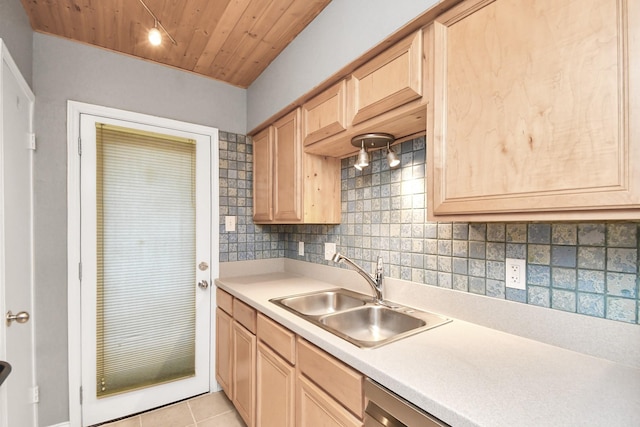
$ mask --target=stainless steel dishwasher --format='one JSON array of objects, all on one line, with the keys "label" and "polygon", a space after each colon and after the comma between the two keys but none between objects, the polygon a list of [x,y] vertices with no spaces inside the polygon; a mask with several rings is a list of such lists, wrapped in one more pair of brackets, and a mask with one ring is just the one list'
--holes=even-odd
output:
[{"label": "stainless steel dishwasher", "polygon": [[365,427],[441,427],[449,425],[420,409],[373,381],[367,378],[364,385],[365,396],[368,402],[365,413],[364,424]]}]

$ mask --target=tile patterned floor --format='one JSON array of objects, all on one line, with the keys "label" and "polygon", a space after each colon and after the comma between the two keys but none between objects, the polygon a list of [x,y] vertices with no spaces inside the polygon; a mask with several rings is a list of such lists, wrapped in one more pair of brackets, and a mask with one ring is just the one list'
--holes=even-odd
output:
[{"label": "tile patterned floor", "polygon": [[245,424],[223,392],[216,392],[195,397],[191,399],[114,422],[100,425],[102,427],[245,427]]}]

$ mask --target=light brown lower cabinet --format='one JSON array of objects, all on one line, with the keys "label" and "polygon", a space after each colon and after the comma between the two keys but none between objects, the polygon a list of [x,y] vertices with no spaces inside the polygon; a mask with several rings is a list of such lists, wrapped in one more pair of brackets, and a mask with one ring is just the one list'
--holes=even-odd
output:
[{"label": "light brown lower cabinet", "polygon": [[349,427],[362,426],[364,413],[363,375],[314,345],[299,337],[281,325],[220,289],[217,304],[224,303],[216,309],[216,378],[248,427],[315,427],[319,426],[328,427],[336,426]]},{"label": "light brown lower cabinet", "polygon": [[302,427],[314,427],[318,426],[329,427],[361,427],[363,422],[354,416],[324,391],[304,376],[299,376],[298,381],[297,422],[297,426]]},{"label": "light brown lower cabinet", "polygon": [[256,423],[257,427],[293,427],[295,423],[295,368],[279,356],[265,344],[258,341],[257,365],[256,372],[257,376],[256,385]]},{"label": "light brown lower cabinet", "polygon": [[233,318],[219,307],[216,310],[216,360],[215,365],[216,379],[227,396],[231,398],[233,392],[232,387],[232,338]]},{"label": "light brown lower cabinet", "polygon": [[233,313],[234,319],[232,332],[233,354],[232,370],[233,374],[232,401],[238,412],[248,427],[253,427],[255,423],[255,403],[256,399],[255,392],[256,348],[257,344],[256,335],[256,310],[239,300],[234,298],[233,303]]},{"label": "light brown lower cabinet", "polygon": [[[362,426],[362,421],[364,414],[364,376],[360,373],[319,348],[298,336],[297,347],[297,366],[298,374],[297,397],[297,425],[310,427],[315,425],[338,426]],[[326,424],[318,422],[314,423],[317,418],[325,420]]]},{"label": "light brown lower cabinet", "polygon": [[238,412],[249,427],[254,426],[255,388],[256,346],[256,337],[249,331],[236,321],[233,325],[233,351],[234,355],[233,374],[234,381],[232,401]]},{"label": "light brown lower cabinet", "polygon": [[296,335],[259,312],[257,318],[257,330],[258,346],[256,376],[256,426],[261,427],[293,427],[295,423],[295,394],[296,372],[295,368],[296,352]]},{"label": "light brown lower cabinet", "polygon": [[216,314],[216,379],[241,416],[248,427],[254,427],[255,420],[256,389],[255,385],[256,371],[256,354],[257,342],[255,333],[256,329],[256,310],[219,288],[216,292],[217,305]]}]

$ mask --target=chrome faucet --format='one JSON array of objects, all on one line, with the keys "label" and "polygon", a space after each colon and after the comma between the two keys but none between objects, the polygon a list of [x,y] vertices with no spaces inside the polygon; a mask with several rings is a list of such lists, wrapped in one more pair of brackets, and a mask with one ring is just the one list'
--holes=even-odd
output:
[{"label": "chrome faucet", "polygon": [[376,303],[383,303],[383,262],[382,257],[378,256],[375,276],[372,276],[363,269],[348,258],[339,253],[335,253],[332,258],[332,261],[338,263],[343,261],[353,268],[356,272],[362,276],[372,288],[374,295],[374,299]]}]

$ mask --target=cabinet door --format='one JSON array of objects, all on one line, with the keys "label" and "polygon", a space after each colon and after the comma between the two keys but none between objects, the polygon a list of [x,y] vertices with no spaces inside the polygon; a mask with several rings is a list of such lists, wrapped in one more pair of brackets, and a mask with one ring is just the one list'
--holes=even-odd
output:
[{"label": "cabinet door", "polygon": [[355,417],[327,394],[304,376],[298,377],[297,390],[298,397],[296,410],[297,426],[302,427],[314,427],[318,426],[329,427],[352,427],[363,426],[362,422]]},{"label": "cabinet door", "polygon": [[362,418],[364,413],[364,396],[363,392],[364,376],[359,372],[312,344],[301,338],[298,338],[298,357],[297,364],[299,372],[311,380],[341,404],[345,408],[350,411],[358,417]]},{"label": "cabinet door", "polygon": [[342,80],[338,83],[303,105],[302,110],[303,137],[305,146],[346,130],[347,125],[346,120],[346,80]]},{"label": "cabinet door", "polygon": [[353,89],[352,98],[354,113],[352,123],[356,124],[398,107],[408,102],[422,97],[422,61],[423,57],[422,40],[422,30],[419,31],[401,41],[355,71],[352,75],[352,82]]},{"label": "cabinet door", "polygon": [[256,376],[256,423],[257,427],[293,427],[295,420],[295,369],[263,343],[259,341],[258,346]]},{"label": "cabinet door", "polygon": [[640,47],[640,13],[637,1],[615,0],[468,0],[437,18],[433,27],[434,35],[431,104],[428,128],[429,190],[428,212],[431,219],[481,219],[480,214],[503,214],[486,219],[515,219],[514,213],[525,213],[527,219],[622,218],[640,218],[640,168],[637,164],[640,154],[640,72],[638,54]]},{"label": "cabinet door", "polygon": [[302,218],[302,148],[300,128],[300,108],[292,112],[273,124],[274,138],[274,217],[275,221],[285,221],[300,222]]},{"label": "cabinet door", "polygon": [[253,215],[254,221],[271,221],[273,218],[273,195],[272,191],[273,185],[273,129],[270,127],[257,134],[253,139]]},{"label": "cabinet door", "polygon": [[237,322],[233,322],[233,327],[232,336],[234,361],[233,362],[233,396],[232,401],[236,409],[247,425],[249,427],[254,427],[255,411],[255,377],[256,355],[256,337]]},{"label": "cabinet door", "polygon": [[232,399],[232,328],[233,320],[229,315],[219,308],[216,308],[216,360],[215,365],[216,379],[227,396]]}]

